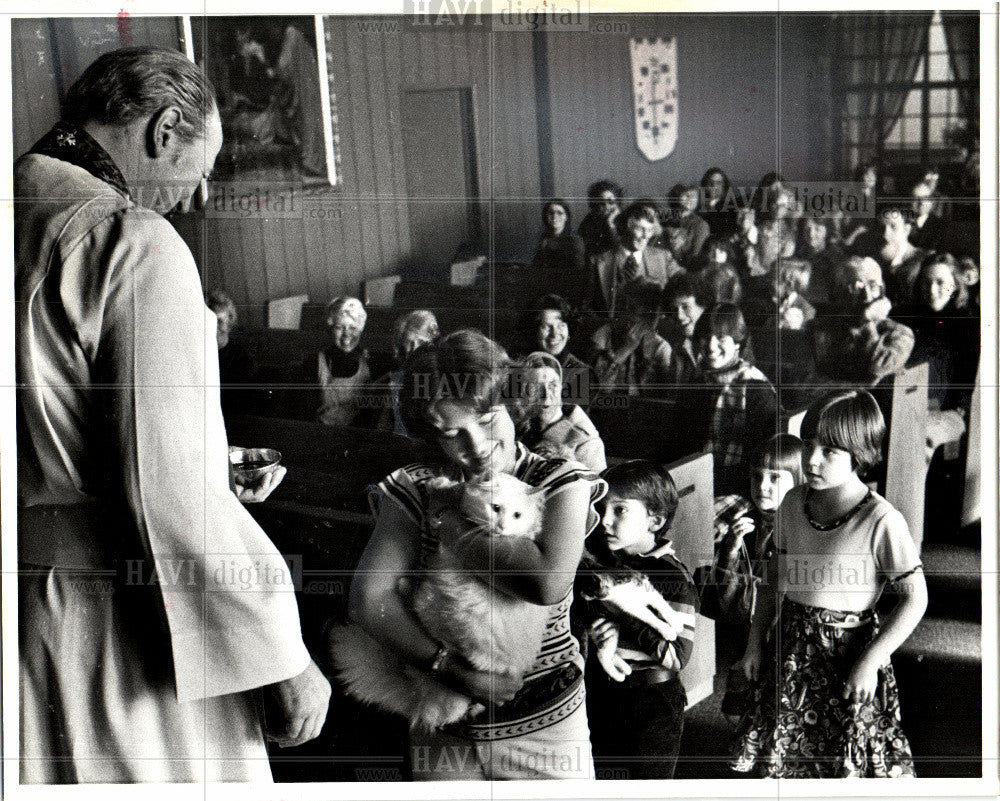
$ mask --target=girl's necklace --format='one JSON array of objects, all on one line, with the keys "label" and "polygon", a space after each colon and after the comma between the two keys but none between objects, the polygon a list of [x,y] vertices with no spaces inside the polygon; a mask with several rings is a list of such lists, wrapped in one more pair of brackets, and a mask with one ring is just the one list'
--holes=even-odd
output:
[{"label": "girl's necklace", "polygon": [[808,522],[815,529],[822,532],[830,531],[837,528],[847,522],[869,502],[873,496],[869,488],[864,497],[853,507],[841,516],[831,521],[823,523],[816,521],[813,517],[809,507],[809,502],[811,495],[811,491],[807,491],[804,508]]}]

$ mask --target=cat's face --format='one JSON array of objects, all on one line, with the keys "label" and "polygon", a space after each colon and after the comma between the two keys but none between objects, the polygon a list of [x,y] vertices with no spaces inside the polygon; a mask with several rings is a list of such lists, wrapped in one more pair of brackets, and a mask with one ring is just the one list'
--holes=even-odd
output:
[{"label": "cat's face", "polygon": [[523,537],[535,538],[541,525],[544,502],[542,492],[507,474],[497,474],[490,481],[466,484],[460,510],[466,518],[485,527],[492,536]]}]

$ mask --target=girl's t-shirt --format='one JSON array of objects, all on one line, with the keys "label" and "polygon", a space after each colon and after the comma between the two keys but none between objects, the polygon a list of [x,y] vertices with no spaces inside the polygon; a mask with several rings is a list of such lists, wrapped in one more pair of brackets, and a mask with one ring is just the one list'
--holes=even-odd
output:
[{"label": "girl's t-shirt", "polygon": [[[563,599],[552,607],[542,642],[534,662],[525,674],[524,683],[513,699],[501,706],[488,709],[478,718],[461,726],[461,733],[472,739],[485,741],[503,739],[543,729],[564,719],[583,703],[583,661],[578,642],[570,630],[569,610],[572,599],[572,586]],[[381,495],[394,501],[420,529],[417,570],[422,568],[439,546],[436,530],[427,526],[426,513],[429,502],[427,484],[430,479],[443,475],[461,481],[461,472],[456,468],[441,464],[421,463],[399,468],[378,484]],[[532,486],[542,488],[546,501],[578,482],[585,482],[590,491],[590,504],[585,525],[588,535],[600,520],[595,505],[607,492],[607,484],[581,463],[560,458],[547,458],[531,453],[519,442],[512,476]],[[376,514],[379,497],[377,493],[373,498]]]},{"label": "girl's t-shirt", "polygon": [[778,588],[790,600],[806,605],[840,611],[859,612],[873,608],[886,581],[895,581],[913,572],[921,566],[918,552],[902,514],[880,495],[872,491],[868,500],[845,522],[830,531],[820,531],[809,522],[805,507],[807,486],[802,485],[789,490],[778,511],[775,523],[774,540],[779,556]]}]

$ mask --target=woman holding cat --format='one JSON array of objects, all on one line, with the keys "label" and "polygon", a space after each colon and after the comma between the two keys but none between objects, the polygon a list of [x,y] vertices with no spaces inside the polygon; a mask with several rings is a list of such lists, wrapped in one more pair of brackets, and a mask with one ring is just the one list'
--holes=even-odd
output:
[{"label": "woman holding cat", "polygon": [[[350,616],[371,636],[406,662],[485,705],[484,712],[428,735],[411,733],[411,761],[415,780],[592,778],[593,771],[582,680],[583,664],[576,639],[569,633],[569,610],[573,580],[585,538],[599,520],[593,504],[606,493],[604,481],[578,463],[534,455],[517,442],[508,406],[513,400],[509,359],[503,348],[475,331],[458,331],[415,352],[406,367],[400,406],[408,430],[434,448],[436,460],[397,469],[380,483],[373,500],[377,515],[376,527],[357,568],[350,595]],[[422,570],[439,547],[455,549],[465,569],[507,595],[550,608],[547,626],[534,661],[523,677],[475,670],[459,654],[432,639],[415,619],[399,580]],[[441,476],[462,482],[502,474],[509,474],[544,492],[542,531],[534,538],[494,538],[473,531],[456,513],[429,514],[429,482]]]}]

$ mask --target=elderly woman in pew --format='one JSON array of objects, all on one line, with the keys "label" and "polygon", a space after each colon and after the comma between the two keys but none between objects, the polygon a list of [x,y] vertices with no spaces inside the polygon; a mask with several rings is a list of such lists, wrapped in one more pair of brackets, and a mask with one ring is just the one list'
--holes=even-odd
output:
[{"label": "elderly woman in pew", "polygon": [[935,253],[926,258],[918,275],[914,302],[892,310],[892,318],[914,330],[915,342],[909,363],[928,362],[929,368],[928,407],[928,457],[942,444],[957,441],[964,432],[980,354],[980,323],[978,309],[969,303],[967,289],[960,277],[961,265],[951,254]]},{"label": "elderly woman in pew", "polygon": [[326,324],[332,340],[330,346],[320,351],[315,358],[306,359],[300,369],[302,385],[289,399],[287,410],[291,416],[337,426],[357,425],[369,428],[374,421],[372,408],[364,408],[362,397],[372,390],[372,371],[367,351],[360,347],[360,340],[368,316],[361,300],[346,296],[336,298],[327,305]]},{"label": "elderly woman in pew", "polygon": [[572,233],[571,222],[571,213],[567,203],[560,199],[553,199],[545,203],[542,210],[542,219],[545,230],[533,257],[531,267],[536,268],[558,270],[563,273],[580,275],[581,281],[584,277],[585,259],[585,243],[579,235]]},{"label": "elderly woman in pew", "polygon": [[436,316],[428,309],[416,309],[396,318],[393,325],[393,351],[396,367],[378,381],[378,386],[389,393],[389,400],[379,419],[377,427],[381,430],[390,430],[401,436],[409,436],[401,414],[400,396],[406,360],[420,346],[430,342],[434,342],[440,337],[440,330]]},{"label": "elderly woman in pew", "polygon": [[581,462],[596,473],[601,473],[607,466],[604,445],[594,424],[584,410],[574,403],[564,402],[567,398],[575,398],[573,383],[565,381],[562,367],[556,358],[544,351],[530,354],[521,363],[523,378],[521,395],[518,401],[520,412],[517,428],[520,441],[537,454],[561,457]]}]

